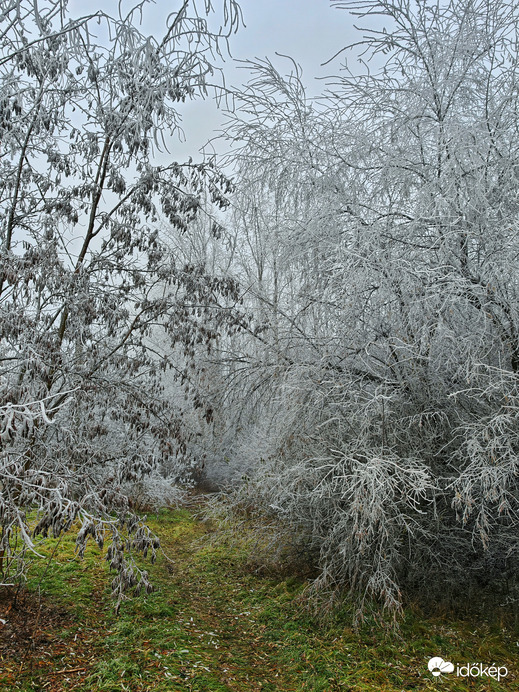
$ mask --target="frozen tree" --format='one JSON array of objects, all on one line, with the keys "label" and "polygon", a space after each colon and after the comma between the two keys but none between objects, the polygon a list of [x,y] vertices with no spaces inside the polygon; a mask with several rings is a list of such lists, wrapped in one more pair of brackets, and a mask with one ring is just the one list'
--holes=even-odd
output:
[{"label": "frozen tree", "polygon": [[[211,2],[205,3],[203,14],[188,0],[168,16],[161,37],[147,36],[139,29],[139,17],[149,9],[145,1],[113,17],[102,11],[79,18],[69,17],[65,0],[0,1],[0,407],[0,571],[4,583],[21,570],[23,556],[50,532],[56,536],[79,522],[78,547],[80,554],[90,536],[102,546],[106,533],[112,536],[108,559],[118,575],[113,586],[120,599],[125,589],[149,587],[147,577],[128,557],[134,549],[155,552],[158,542],[134,515],[124,488],[164,469],[170,478],[188,479],[191,464],[181,413],[163,391],[162,373],[176,368],[175,353],[183,354],[183,377],[193,354],[235,323],[236,286],[232,280],[208,273],[204,265],[185,262],[161,239],[157,220],[164,217],[177,234],[188,234],[195,217],[226,207],[231,185],[212,162],[180,164],[168,153],[180,131],[180,104],[209,92],[217,57],[241,19],[235,0],[222,3],[223,29],[210,29]],[[166,334],[168,347],[157,350],[151,337],[159,329]],[[36,510],[36,524],[28,522],[27,511]]]},{"label": "frozen tree", "polygon": [[[379,596],[388,607],[399,607],[402,586],[418,586],[435,574],[437,583],[461,584],[466,575],[499,579],[516,563],[519,490],[517,483],[517,356],[519,319],[517,285],[517,175],[519,168],[517,109],[519,14],[516,6],[505,2],[359,2],[333,3],[354,13],[363,24],[361,40],[351,48],[360,59],[360,69],[345,66],[318,103],[307,100],[296,69],[285,79],[269,61],[252,63],[253,79],[227,132],[242,144],[236,156],[238,183],[236,228],[248,238],[253,228],[270,258],[269,281],[260,279],[253,247],[242,256],[253,279],[248,298],[262,328],[251,340],[246,370],[241,351],[236,354],[239,388],[260,404],[247,422],[253,428],[259,424],[271,435],[266,464],[238,494],[299,532],[302,544],[312,549],[322,571],[315,588],[326,596],[349,585],[361,594]],[[271,379],[254,366],[276,354]]]}]

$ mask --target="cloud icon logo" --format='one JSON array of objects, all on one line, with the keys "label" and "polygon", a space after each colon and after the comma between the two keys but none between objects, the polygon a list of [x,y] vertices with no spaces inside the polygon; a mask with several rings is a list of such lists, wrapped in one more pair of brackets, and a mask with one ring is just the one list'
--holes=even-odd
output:
[{"label": "cloud icon logo", "polygon": [[446,662],[440,657],[434,657],[429,660],[428,664],[428,668],[432,675],[436,677],[443,673],[450,673],[454,671],[454,665],[450,662]]}]

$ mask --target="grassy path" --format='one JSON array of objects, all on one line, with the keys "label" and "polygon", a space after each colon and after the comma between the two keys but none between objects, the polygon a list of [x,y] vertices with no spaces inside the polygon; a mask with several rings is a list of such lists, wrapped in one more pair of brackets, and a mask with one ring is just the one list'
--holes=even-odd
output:
[{"label": "grassy path", "polygon": [[[36,585],[45,567],[36,564],[32,595],[16,611],[5,601],[0,603],[0,618],[7,620],[0,632],[0,690],[46,691],[77,690],[92,692],[202,691],[334,692],[340,690],[388,692],[407,690],[519,690],[516,678],[519,635],[506,627],[438,617],[429,619],[409,610],[397,633],[387,631],[368,620],[359,632],[351,629],[346,612],[325,629],[318,627],[297,600],[305,584],[295,578],[279,579],[260,577],[248,568],[247,555],[221,541],[203,542],[202,537],[212,529],[185,510],[164,512],[150,523],[160,536],[169,560],[161,556],[150,570],[156,587],[155,593],[123,604],[120,615],[115,617],[109,594],[107,568],[96,547],[89,549],[83,562],[74,557],[72,540],[64,540],[57,565],[48,570],[39,587],[44,597],[38,610]],[[433,678],[427,669],[427,660],[436,654],[460,664],[471,662],[506,665],[511,674],[500,683],[488,678],[468,680],[449,675]]]}]

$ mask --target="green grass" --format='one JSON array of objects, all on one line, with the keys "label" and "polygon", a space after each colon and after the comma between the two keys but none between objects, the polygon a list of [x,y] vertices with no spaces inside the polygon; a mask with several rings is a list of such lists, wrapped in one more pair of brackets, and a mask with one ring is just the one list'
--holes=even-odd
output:
[{"label": "green grass", "polygon": [[[149,522],[161,538],[164,551],[173,563],[161,555],[154,566],[148,566],[156,588],[155,593],[123,603],[117,617],[109,593],[110,574],[98,548],[89,547],[82,562],[75,559],[73,538],[63,538],[56,562],[44,574],[44,561],[36,562],[28,588],[41,591],[49,615],[36,624],[33,645],[12,652],[0,662],[0,691],[80,690],[84,692],[207,691],[286,691],[333,692],[340,690],[395,692],[406,690],[519,690],[516,680],[519,633],[495,621],[424,615],[416,608],[407,610],[396,631],[382,625],[375,616],[368,616],[360,629],[352,628],[352,617],[347,607],[322,626],[302,607],[305,582],[295,577],[279,578],[260,576],[251,569],[247,551],[221,538],[217,528],[196,519],[187,510],[165,511]],[[454,673],[435,680],[427,669],[427,660],[436,654],[461,665],[470,662],[506,665],[511,673],[505,681],[459,679]],[[212,531],[211,542],[200,540]],[[53,541],[47,542],[46,551],[53,550]],[[55,610],[60,617],[50,617]]]}]

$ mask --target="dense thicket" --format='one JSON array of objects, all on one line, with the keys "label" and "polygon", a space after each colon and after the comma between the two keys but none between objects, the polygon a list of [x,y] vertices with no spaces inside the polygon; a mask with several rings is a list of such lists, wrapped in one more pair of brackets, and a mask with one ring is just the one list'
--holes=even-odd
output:
[{"label": "dense thicket", "polygon": [[253,77],[227,132],[231,140],[242,144],[235,156],[238,180],[234,204],[234,232],[239,241],[234,261],[256,317],[256,331],[229,341],[224,360],[228,385],[220,402],[226,420],[218,439],[235,441],[223,449],[237,467],[256,470],[234,498],[275,519],[313,553],[321,571],[315,589],[325,595],[349,586],[394,608],[400,605],[402,587],[429,583],[461,585],[471,578],[502,583],[517,562],[519,417],[518,187],[519,177],[518,95],[519,8],[513,3],[481,0],[440,2],[367,0],[363,3],[335,2],[362,18],[361,42],[351,49],[362,61],[343,68],[317,103],[307,98],[296,68],[286,79],[267,61],[252,63]]},{"label": "dense thicket", "polygon": [[251,63],[252,81],[235,98],[238,107],[227,126],[236,190],[211,162],[181,164],[155,156],[179,129],[179,102],[205,93],[225,32],[236,29],[240,13],[233,0],[223,3],[224,31],[213,32],[188,0],[168,18],[162,39],[144,36],[136,26],[142,2],[125,16],[94,15],[69,21],[65,2],[0,1],[0,577],[12,584],[38,536],[57,535],[79,521],[78,550],[90,536],[101,544],[111,532],[110,563],[118,572],[114,591],[149,588],[147,576],[128,558],[134,548],[153,553],[158,543],[131,511],[127,490],[151,473],[158,481],[143,501],[163,499],[170,481],[185,480],[207,462],[209,475],[248,476],[231,497],[235,506],[256,510],[277,543],[290,540],[320,567],[314,590],[328,601],[348,587],[398,610],[404,588],[461,587],[468,582],[502,585],[518,565],[519,341],[519,241],[518,8],[505,0],[433,3],[413,0],[332,3],[357,15],[364,28],[348,54],[361,59],[332,78],[320,100],[308,99],[297,66],[284,78],[268,60]]}]

